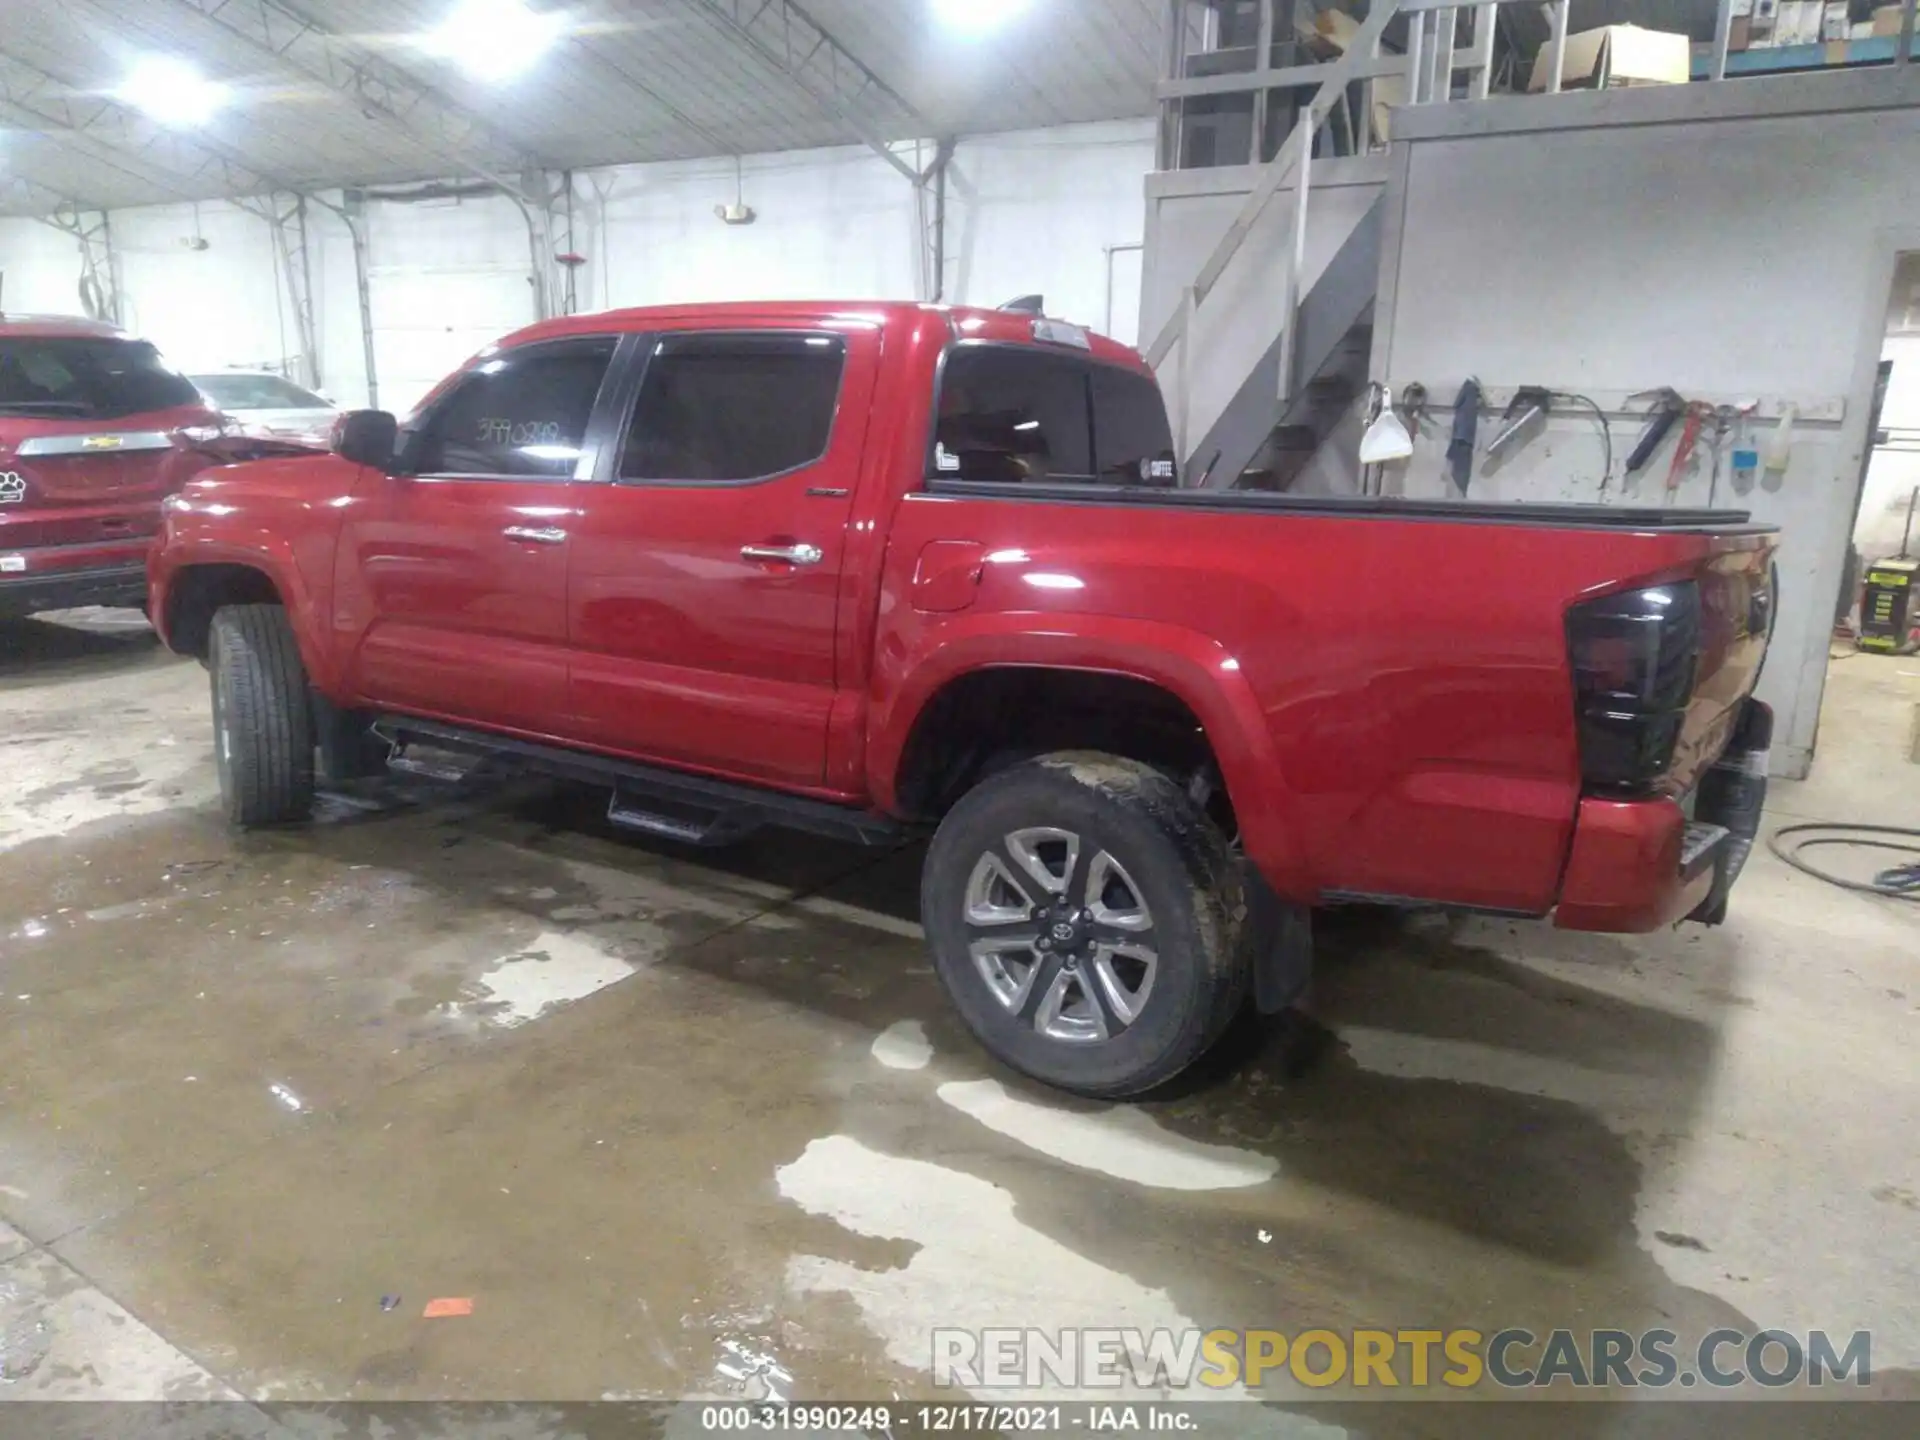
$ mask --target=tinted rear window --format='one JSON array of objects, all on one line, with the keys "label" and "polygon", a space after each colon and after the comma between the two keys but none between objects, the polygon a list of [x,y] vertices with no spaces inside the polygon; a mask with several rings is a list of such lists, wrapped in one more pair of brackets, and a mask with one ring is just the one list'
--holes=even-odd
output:
[{"label": "tinted rear window", "polygon": [[152,344],[140,341],[85,337],[0,337],[0,413],[55,418],[110,419],[202,403],[192,382],[168,367]]},{"label": "tinted rear window", "polygon": [[1151,377],[1076,356],[1021,346],[962,345],[948,354],[942,382],[931,474],[936,479],[1001,483],[1070,483],[1172,487],[1176,482],[1172,441],[1163,401]]}]

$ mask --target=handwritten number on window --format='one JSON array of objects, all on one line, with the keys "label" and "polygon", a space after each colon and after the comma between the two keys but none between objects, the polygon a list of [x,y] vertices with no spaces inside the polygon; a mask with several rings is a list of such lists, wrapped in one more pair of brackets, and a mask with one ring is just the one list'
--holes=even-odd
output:
[{"label": "handwritten number on window", "polygon": [[561,423],[556,421],[516,421],[499,417],[483,417],[478,420],[478,442],[483,445],[520,447],[536,445],[556,445],[564,443]]}]

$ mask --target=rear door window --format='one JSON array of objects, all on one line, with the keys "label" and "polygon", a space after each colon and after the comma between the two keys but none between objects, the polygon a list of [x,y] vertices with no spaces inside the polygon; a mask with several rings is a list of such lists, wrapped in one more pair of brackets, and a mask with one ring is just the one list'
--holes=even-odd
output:
[{"label": "rear door window", "polygon": [[648,362],[621,459],[619,478],[624,482],[738,483],[772,478],[822,460],[831,440],[846,359],[846,344],[839,336],[760,333],[710,333],[667,336],[658,341]]},{"label": "rear door window", "polygon": [[571,479],[576,471],[593,409],[617,343],[611,336],[538,345],[501,354],[478,365],[420,419],[409,443],[409,468],[418,474],[549,479]]},{"label": "rear door window", "polygon": [[13,337],[0,338],[0,414],[107,420],[202,403],[191,381],[169,368],[151,343],[107,337]]},{"label": "rear door window", "polygon": [[960,345],[948,353],[943,372],[930,473],[932,480],[1006,484],[1175,485],[1171,436],[1162,399],[1152,378],[1120,367],[1037,348],[1013,345]]}]

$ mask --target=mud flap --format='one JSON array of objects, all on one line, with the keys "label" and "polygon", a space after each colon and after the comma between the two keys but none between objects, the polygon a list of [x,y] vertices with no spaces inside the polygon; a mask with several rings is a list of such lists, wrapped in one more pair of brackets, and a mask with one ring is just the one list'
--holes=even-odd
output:
[{"label": "mud flap", "polygon": [[1254,1000],[1260,1013],[1270,1015],[1283,1012],[1304,996],[1311,977],[1313,948],[1310,909],[1283,900],[1249,864],[1244,881],[1248,913],[1244,938],[1245,953],[1252,970]]},{"label": "mud flap", "polygon": [[1768,787],[1767,775],[1774,716],[1767,704],[1749,698],[1725,752],[1700,783],[1695,810],[1696,821],[1724,827],[1728,833],[1717,848],[1714,883],[1706,899],[1685,918],[1711,926],[1725,922],[1731,890],[1743,869],[1759,830]]}]

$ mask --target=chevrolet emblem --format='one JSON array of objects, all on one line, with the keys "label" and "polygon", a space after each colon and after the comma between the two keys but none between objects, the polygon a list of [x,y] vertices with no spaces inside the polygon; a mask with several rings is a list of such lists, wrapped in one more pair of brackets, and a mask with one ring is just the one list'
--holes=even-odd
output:
[{"label": "chevrolet emblem", "polygon": [[120,448],[123,442],[121,437],[116,435],[95,435],[86,437],[82,443],[82,448],[89,451],[112,450]]}]

